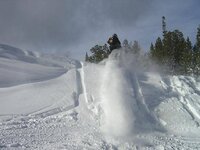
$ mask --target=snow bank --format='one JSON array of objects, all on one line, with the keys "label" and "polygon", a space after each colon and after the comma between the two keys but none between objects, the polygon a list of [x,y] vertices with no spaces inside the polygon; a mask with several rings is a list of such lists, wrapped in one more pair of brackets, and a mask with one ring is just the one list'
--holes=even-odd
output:
[{"label": "snow bank", "polygon": [[80,93],[79,88],[78,78],[76,70],[70,70],[70,71],[63,75],[57,78],[46,81],[35,83],[30,84],[22,85],[6,88],[0,88],[0,93],[1,97],[0,102],[1,103],[0,108],[0,115],[2,118],[6,116],[11,117],[13,116],[35,114],[41,114],[41,116],[45,116],[47,115],[56,113],[61,111],[64,110],[66,111],[76,106],[77,105],[78,97]]},{"label": "snow bank", "polygon": [[67,110],[72,108],[76,106],[78,101],[78,97],[80,93],[80,76],[77,70],[81,66],[80,62],[68,58],[63,56],[45,55],[41,55],[37,53],[29,51],[22,50],[11,46],[0,44],[0,117],[3,118],[7,116],[9,117],[11,116],[28,115],[32,113],[41,113],[45,115],[53,114],[62,110]]}]

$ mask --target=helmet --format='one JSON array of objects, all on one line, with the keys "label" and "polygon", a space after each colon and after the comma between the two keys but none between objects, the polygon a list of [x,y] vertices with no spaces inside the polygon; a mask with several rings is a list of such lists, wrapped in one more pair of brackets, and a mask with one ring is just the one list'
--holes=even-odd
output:
[{"label": "helmet", "polygon": [[113,37],[118,37],[117,34],[113,34]]}]

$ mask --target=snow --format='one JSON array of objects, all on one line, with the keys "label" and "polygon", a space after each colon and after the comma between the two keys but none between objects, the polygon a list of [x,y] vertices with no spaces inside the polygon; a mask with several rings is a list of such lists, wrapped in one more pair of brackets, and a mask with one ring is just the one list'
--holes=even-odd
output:
[{"label": "snow", "polygon": [[59,76],[66,72],[70,69],[77,67],[81,67],[79,62],[72,59],[70,59],[64,56],[57,56],[53,55],[41,54],[35,52],[27,51],[16,48],[6,45],[0,44],[0,87],[8,87],[16,85],[24,84],[33,82],[37,82],[54,78]]},{"label": "snow", "polygon": [[130,149],[155,149],[159,150],[170,149],[200,149],[199,122],[200,124],[200,79],[190,76],[168,76],[155,71],[155,67],[151,65],[146,65],[134,56],[116,50],[110,55],[108,59],[99,64],[84,63],[61,56],[43,54],[35,53],[18,49],[4,45],[0,45],[0,149],[99,149],[103,150]]},{"label": "snow", "polygon": [[135,118],[133,110],[135,104],[134,95],[133,89],[130,83],[128,75],[124,69],[119,66],[115,61],[112,60],[106,64],[104,74],[103,81],[101,89],[103,108],[105,117],[105,121],[102,129],[112,135],[119,136],[127,135],[131,132],[132,128]]},{"label": "snow", "polygon": [[66,69],[61,69],[63,68],[45,66],[38,64],[27,63],[20,61],[13,60],[2,58],[0,58],[0,87],[8,87],[16,85],[25,84],[33,82],[37,82],[53,78],[57,77],[61,75],[66,72]]}]

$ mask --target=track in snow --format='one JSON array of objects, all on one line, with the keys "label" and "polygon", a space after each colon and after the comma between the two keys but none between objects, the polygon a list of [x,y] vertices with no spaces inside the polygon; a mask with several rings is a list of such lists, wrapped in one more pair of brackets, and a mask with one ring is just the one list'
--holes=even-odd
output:
[{"label": "track in snow", "polygon": [[80,79],[80,83],[82,88],[82,92],[84,95],[85,100],[88,104],[87,92],[86,89],[85,78],[84,69],[84,65],[81,61],[81,68],[79,69]]},{"label": "track in snow", "polygon": [[35,112],[36,116],[46,117],[49,116],[54,115],[59,113],[68,111],[75,108],[75,107],[79,106],[79,98],[80,94],[84,93],[83,92],[84,86],[83,82],[84,76],[82,76],[83,65],[81,63],[81,67],[76,69],[74,69],[75,73],[76,90],[72,93],[72,97],[71,97],[73,101],[74,102],[70,105],[66,105],[65,102],[67,99],[67,98],[65,95],[61,100],[60,99],[58,103],[62,103],[62,107],[58,107],[58,108],[51,109],[47,111],[40,110],[42,113]]}]

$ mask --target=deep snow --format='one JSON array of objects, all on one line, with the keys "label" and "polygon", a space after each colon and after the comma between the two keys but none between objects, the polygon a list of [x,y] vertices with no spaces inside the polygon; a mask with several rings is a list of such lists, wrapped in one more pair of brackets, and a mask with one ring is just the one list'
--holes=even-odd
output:
[{"label": "deep snow", "polygon": [[[189,76],[167,76],[157,72],[153,71],[154,67],[144,64],[132,55],[124,53],[120,51],[114,51],[107,60],[99,64],[82,63],[61,56],[36,54],[18,49],[0,46],[2,50],[0,52],[0,149],[107,149],[167,149],[200,149],[199,122],[200,124],[200,79]],[[30,58],[35,61],[29,61]]]}]

